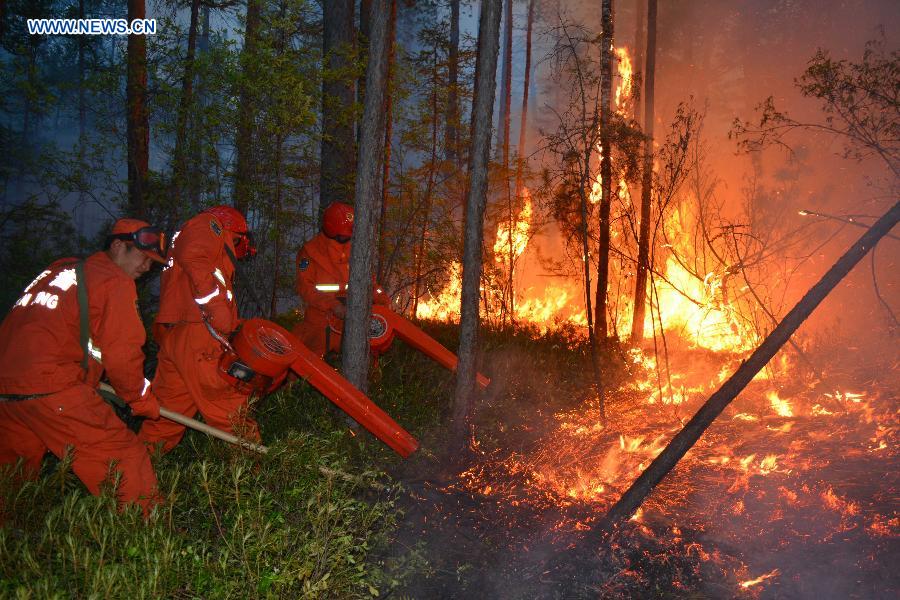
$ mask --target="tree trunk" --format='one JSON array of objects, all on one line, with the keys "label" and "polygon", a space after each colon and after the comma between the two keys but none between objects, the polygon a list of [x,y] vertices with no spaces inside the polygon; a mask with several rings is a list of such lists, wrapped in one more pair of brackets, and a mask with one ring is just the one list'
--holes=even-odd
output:
[{"label": "tree trunk", "polygon": [[380,211],[382,174],[381,165],[384,155],[385,125],[385,99],[387,87],[388,35],[390,12],[387,0],[372,0],[370,23],[371,31],[366,78],[366,94],[364,108],[362,134],[360,141],[359,170],[356,180],[354,229],[350,260],[350,277],[347,302],[347,314],[342,342],[343,371],[347,379],[362,391],[366,392],[368,380],[369,354],[368,334],[372,300],[372,281],[375,253],[377,217]]},{"label": "tree trunk", "polygon": [[[193,110],[193,93],[194,63],[199,23],[200,0],[192,0],[187,50],[185,59],[182,83],[182,89],[178,111],[175,139],[173,184],[174,196],[180,208],[182,204],[184,191],[188,184],[189,177],[188,170],[188,155],[185,144],[192,148],[190,140],[194,134],[193,127],[188,125],[189,117]],[[191,125],[195,120],[191,118]]]},{"label": "tree trunk", "polygon": [[654,117],[654,90],[656,43],[657,0],[648,0],[648,11],[646,69],[644,77],[645,133],[642,173],[641,213],[638,246],[638,256],[634,300],[634,308],[631,335],[631,344],[638,344],[643,338],[646,304],[646,293],[648,274],[651,267],[649,263],[651,241],[650,236],[651,205],[652,191]]},{"label": "tree trunk", "polygon": [[730,403],[771,359],[822,301],[852,269],[900,220],[900,202],[898,202],[873,225],[826,273],[804,296],[751,355],[723,385],[716,391],[628,489],[600,523],[597,530],[606,530],[631,516],[643,500],[700,438],[703,433]]},{"label": "tree trunk", "polygon": [[613,40],[613,25],[612,0],[602,0],[601,65],[601,119],[600,142],[602,151],[601,164],[602,193],[600,205],[598,262],[598,273],[595,300],[595,320],[597,337],[602,341],[608,336],[607,311],[607,294],[609,275],[610,229],[610,217],[613,191],[611,161],[611,125],[612,79],[614,55],[612,50]]},{"label": "tree trunk", "polygon": [[[195,118],[193,122],[193,133],[191,141],[188,175],[189,189],[189,197],[192,214],[200,211],[204,180],[202,161],[203,136],[201,134],[204,126]],[[198,40],[198,56],[205,57],[209,51],[210,23],[210,7],[204,4],[201,8],[201,30]],[[202,76],[197,78],[196,98],[195,102],[197,114],[203,114],[207,105],[207,96]]]},{"label": "tree trunk", "polygon": [[479,288],[482,266],[483,220],[486,201],[489,157],[499,38],[501,0],[484,0],[481,5],[472,116],[471,149],[469,160],[469,180],[467,193],[463,265],[459,357],[451,431],[451,447],[460,450],[465,448],[467,428],[475,391],[476,355],[479,320]]},{"label": "tree trunk", "polygon": [[522,107],[520,117],[520,127],[517,151],[518,156],[515,180],[515,192],[518,199],[522,197],[524,184],[523,180],[525,167],[527,163],[526,157],[526,137],[529,94],[532,51],[532,36],[535,0],[529,0],[526,30],[526,49]]},{"label": "tree trunk", "polygon": [[241,76],[239,88],[239,105],[235,144],[237,157],[236,162],[234,186],[234,207],[245,214],[252,201],[254,190],[255,156],[253,139],[256,112],[255,103],[256,65],[257,61],[256,52],[260,32],[261,16],[260,0],[247,0],[244,45],[241,56]]},{"label": "tree trunk", "polygon": [[273,237],[273,267],[272,288],[270,299],[269,318],[274,319],[277,314],[277,297],[279,273],[281,267],[282,249],[282,229],[280,221],[282,206],[283,183],[282,185],[283,171],[282,159],[283,153],[283,140],[278,136],[275,149],[275,190],[273,204],[272,226],[271,230]]},{"label": "tree trunk", "polygon": [[510,189],[509,170],[511,107],[511,80],[513,8],[512,0],[506,0],[504,4],[506,16],[505,20],[503,62],[502,72],[499,123],[501,128],[498,132],[500,149],[499,153],[502,165],[502,178],[507,206],[507,225],[509,229],[507,239],[508,262],[507,267],[507,281],[503,291],[503,323],[508,319],[512,322],[514,313],[512,284],[513,278],[513,235],[515,220],[514,199]]},{"label": "tree trunk", "polygon": [[501,84],[499,124],[502,129],[498,132],[500,136],[500,154],[504,172],[504,178],[508,177],[506,172],[509,168],[510,126],[511,96],[511,81],[513,11],[512,0],[504,0],[505,16],[503,63]]},{"label": "tree trunk", "polygon": [[[647,5],[644,0],[637,0],[636,5],[636,9],[635,34],[633,72],[634,81],[638,81],[642,83],[641,88],[645,88],[644,78],[646,73],[644,65],[645,56],[646,38]],[[634,104],[634,120],[643,128],[642,117],[642,101],[645,97],[641,97]]]},{"label": "tree trunk", "polygon": [[387,75],[385,109],[385,119],[384,160],[382,174],[382,198],[378,229],[379,235],[377,277],[378,283],[383,283],[385,278],[386,226],[391,164],[391,153],[393,125],[393,88],[392,84],[395,58],[396,27],[397,13],[397,0],[391,0],[391,10],[389,28]]},{"label": "tree trunk", "polygon": [[354,78],[348,73],[352,70],[353,52],[356,34],[354,22],[354,0],[329,0],[323,3],[323,16],[324,26],[323,45],[324,59],[322,120],[323,132],[320,177],[320,211],[335,201],[347,201],[353,189],[353,176],[356,171],[355,160],[355,131],[353,115],[355,101]]},{"label": "tree trunk", "polygon": [[[370,35],[370,26],[371,0],[359,0],[359,28],[357,41],[358,47],[357,51],[359,56],[365,56],[368,52],[368,43]],[[360,106],[364,105],[365,89],[365,81],[366,75],[364,71],[358,77],[356,83],[356,103]],[[362,122],[356,122],[356,139],[358,140],[361,136]]]},{"label": "tree trunk", "polygon": [[[129,35],[127,42],[127,70],[126,93],[127,115],[127,161],[128,183],[128,215],[136,218],[147,217],[147,208],[146,187],[149,164],[149,119],[146,103],[147,73],[146,68],[146,35]],[[128,0],[127,19],[131,20],[145,18],[145,0]]]},{"label": "tree trunk", "polygon": [[417,314],[419,299],[421,292],[421,280],[426,250],[426,239],[430,218],[435,177],[437,166],[437,134],[438,130],[437,109],[438,84],[437,77],[437,65],[433,64],[432,95],[431,101],[433,118],[432,123],[430,161],[424,201],[424,208],[422,218],[422,225],[416,258],[414,290],[413,317]]},{"label": "tree trunk", "polygon": [[[78,157],[80,166],[84,163],[86,139],[86,124],[85,63],[85,56],[86,36],[78,36],[78,125],[79,129],[78,146]],[[79,190],[78,199],[79,212],[78,210],[77,229],[79,234],[84,236],[86,232],[84,227],[85,219],[85,192],[83,188]],[[85,15],[85,0],[79,0],[78,7],[78,18],[83,19]],[[4,18],[0,9],[0,19]]]},{"label": "tree trunk", "polygon": [[448,91],[445,142],[445,153],[448,160],[454,161],[459,157],[457,136],[459,124],[458,89],[459,36],[460,10],[460,0],[450,0],[450,30],[448,64]]},{"label": "tree trunk", "polygon": [[[523,89],[522,106],[520,116],[520,125],[515,176],[515,208],[521,207],[523,203],[523,174],[525,163],[525,152],[529,90],[530,83],[531,51],[534,5],[534,0],[529,0],[526,30],[526,56]],[[507,287],[509,291],[509,310],[511,323],[515,321],[515,308],[516,302],[514,280],[515,263],[513,234],[515,224],[511,210],[510,217],[508,243],[509,261]]]},{"label": "tree trunk", "polygon": [[[86,134],[86,111],[85,80],[85,56],[86,36],[81,35],[78,40],[78,67],[79,71],[78,90],[78,113],[79,135],[79,158],[83,159]],[[83,19],[85,14],[85,10],[84,6],[85,0],[79,0],[78,9],[78,18]]]}]

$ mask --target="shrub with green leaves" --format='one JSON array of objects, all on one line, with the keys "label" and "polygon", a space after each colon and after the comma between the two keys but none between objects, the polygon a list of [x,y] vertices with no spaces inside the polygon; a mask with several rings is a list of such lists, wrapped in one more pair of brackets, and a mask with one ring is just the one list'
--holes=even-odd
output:
[{"label": "shrub with green leaves", "polygon": [[266,457],[244,454],[227,447],[207,445],[198,457],[191,443],[157,461],[157,472],[166,501],[145,523],[136,507],[119,513],[111,490],[98,497],[89,496],[70,472],[70,460],[61,461],[53,473],[23,484],[6,475],[0,483],[6,522],[0,533],[0,597],[54,597],[137,598],[160,597],[208,598],[307,597],[371,597],[400,582],[388,578],[375,553],[395,524],[393,490],[376,483],[373,472],[356,476],[328,437],[292,433],[273,445]]}]

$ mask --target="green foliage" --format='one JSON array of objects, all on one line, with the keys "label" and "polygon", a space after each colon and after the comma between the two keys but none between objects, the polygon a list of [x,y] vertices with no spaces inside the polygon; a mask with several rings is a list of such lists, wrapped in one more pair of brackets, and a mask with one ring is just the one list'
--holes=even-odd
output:
[{"label": "green foliage", "polygon": [[68,214],[64,213],[55,202],[42,204],[32,199],[19,205],[7,207],[0,204],[0,237],[4,240],[0,248],[0,315],[5,315],[7,311],[19,297],[26,286],[41,270],[58,258],[74,253],[80,244]]},{"label": "green foliage", "polygon": [[145,523],[135,508],[118,513],[111,493],[93,498],[74,485],[68,461],[61,462],[55,474],[17,487],[5,478],[2,488],[7,520],[0,534],[0,596],[12,595],[145,598],[156,597],[370,597],[391,586],[382,566],[372,560],[374,550],[383,545],[395,519],[391,490],[383,491],[376,500],[363,500],[359,496],[375,483],[375,473],[341,477],[348,465],[327,438],[293,434],[274,445],[264,459],[208,448],[209,455],[197,457],[187,448],[158,460],[157,471],[166,501]]}]

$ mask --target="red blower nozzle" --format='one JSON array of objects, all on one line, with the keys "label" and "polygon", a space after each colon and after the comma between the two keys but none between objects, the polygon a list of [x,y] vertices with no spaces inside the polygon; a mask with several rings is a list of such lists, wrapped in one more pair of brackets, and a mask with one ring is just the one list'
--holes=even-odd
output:
[{"label": "red blower nozzle", "polygon": [[275,323],[262,319],[249,319],[243,323],[220,361],[220,374],[228,381],[245,392],[260,392],[269,388],[273,381],[278,381],[290,369],[308,381],[341,409],[403,457],[408,457],[418,446],[418,442],[412,436],[366,396],[300,342],[294,335]]},{"label": "red blower nozzle", "polygon": [[[394,334],[406,343],[427,355],[444,367],[452,371],[456,370],[458,363],[457,356],[413,323],[384,306],[373,305],[373,315],[378,315],[384,318],[390,326]],[[483,389],[488,387],[490,379],[480,373],[476,373],[477,384]]]}]

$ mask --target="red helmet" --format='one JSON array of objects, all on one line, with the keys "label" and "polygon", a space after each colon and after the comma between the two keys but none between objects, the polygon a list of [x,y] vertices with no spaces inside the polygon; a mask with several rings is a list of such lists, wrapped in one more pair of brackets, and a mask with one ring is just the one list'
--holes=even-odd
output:
[{"label": "red helmet", "polygon": [[325,210],[323,214],[322,231],[328,237],[333,239],[339,236],[349,238],[352,234],[353,229],[354,211],[350,205],[340,202],[332,202]]},{"label": "red helmet", "polygon": [[252,234],[250,231],[246,220],[242,213],[234,208],[226,205],[219,205],[206,209],[205,212],[214,216],[221,224],[225,229],[238,236],[238,240],[234,244],[236,258],[240,259],[250,256],[255,256],[257,251],[253,243]]}]

